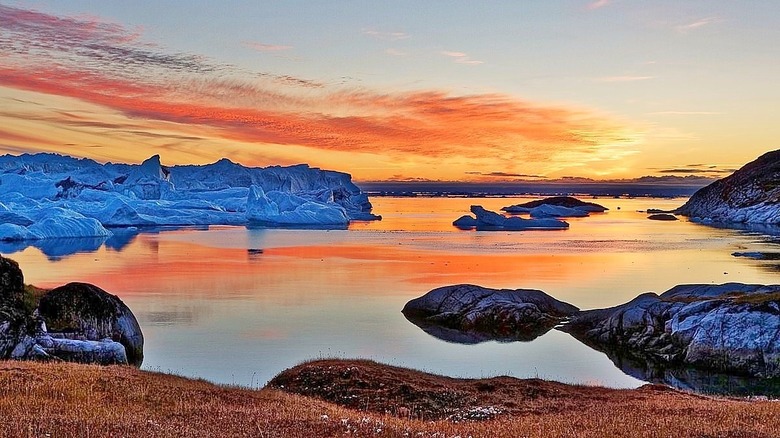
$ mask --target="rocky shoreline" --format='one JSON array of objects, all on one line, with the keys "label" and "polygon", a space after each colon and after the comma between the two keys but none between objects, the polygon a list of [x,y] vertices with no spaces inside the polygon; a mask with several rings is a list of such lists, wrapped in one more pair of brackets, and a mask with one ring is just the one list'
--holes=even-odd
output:
[{"label": "rocky shoreline", "polygon": [[438,288],[419,298],[409,301],[402,311],[407,318],[431,335],[453,342],[471,343],[489,340],[506,341],[529,341],[553,328],[569,333],[581,342],[607,354],[619,368],[636,377],[689,389],[718,391],[712,380],[726,381],[746,392],[761,389],[780,395],[780,285],[751,285],[739,283],[727,283],[720,285],[679,285],[661,294],[644,293],[627,303],[612,308],[581,311],[574,306],[559,301],[540,291],[533,290],[499,291],[472,285],[457,285]]},{"label": "rocky shoreline", "polygon": [[93,285],[82,283],[71,283],[48,291],[35,289],[24,284],[23,274],[17,263],[10,259],[0,256],[0,359],[52,361],[66,361],[101,365],[118,364],[141,365],[143,360],[143,335],[135,317],[127,306],[118,298]]}]

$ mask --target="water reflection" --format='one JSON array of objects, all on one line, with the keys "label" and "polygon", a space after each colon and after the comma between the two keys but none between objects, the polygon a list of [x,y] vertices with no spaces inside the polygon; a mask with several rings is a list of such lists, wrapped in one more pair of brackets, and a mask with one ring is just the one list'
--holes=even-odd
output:
[{"label": "water reflection", "polygon": [[432,323],[423,318],[416,318],[408,315],[404,315],[408,321],[412,323],[429,335],[433,337],[450,343],[471,345],[491,341],[506,343],[519,341],[522,342],[530,342],[545,334],[551,330],[554,326],[536,326],[533,330],[519,331],[504,335],[496,335],[488,333],[476,331],[466,331],[455,329]]},{"label": "water reflection", "polygon": [[621,370],[628,375],[648,382],[664,384],[678,389],[700,393],[720,395],[747,396],[759,395],[771,397],[780,397],[780,378],[768,379],[727,374],[693,368],[673,367],[651,362],[635,356],[631,356],[615,351],[604,351],[612,362]]},{"label": "water reflection", "polygon": [[[490,288],[535,288],[582,308],[605,308],[629,301],[643,291],[664,291],[680,283],[738,282],[772,284],[779,282],[777,272],[760,268],[759,261],[732,257],[732,252],[762,250],[763,240],[734,230],[703,226],[683,221],[661,224],[646,220],[645,207],[676,208],[683,200],[607,199],[598,201],[612,210],[583,220],[574,219],[565,233],[458,231],[450,223],[474,202],[494,211],[516,199],[380,198],[373,200],[384,221],[351,224],[349,230],[247,229],[243,227],[184,227],[176,231],[141,228],[138,234],[117,236],[96,248],[95,242],[70,247],[71,255],[52,258],[48,254],[64,254],[69,251],[0,244],[0,252],[13,255],[24,271],[26,282],[48,288],[72,281],[90,282],[122,298],[138,317],[145,335],[145,366],[227,384],[262,382],[295,363],[324,355],[366,358],[457,377],[483,377],[500,374],[632,388],[642,383],[615,367],[607,356],[554,329],[531,342],[485,342],[484,338],[412,325],[399,313],[405,302],[435,288],[456,283],[473,283]],[[678,382],[692,380],[674,373]],[[651,373],[635,375],[655,379]]]},{"label": "water reflection", "polygon": [[29,247],[33,247],[39,249],[51,261],[57,261],[64,257],[78,253],[87,253],[96,251],[107,241],[107,237],[87,237],[83,238],[62,238],[8,242],[4,242],[0,243],[0,253],[7,254],[13,254],[24,250]]}]

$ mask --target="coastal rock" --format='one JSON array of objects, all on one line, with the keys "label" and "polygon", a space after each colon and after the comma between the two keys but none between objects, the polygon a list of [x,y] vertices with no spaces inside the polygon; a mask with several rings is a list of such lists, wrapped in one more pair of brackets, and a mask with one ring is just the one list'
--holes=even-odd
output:
[{"label": "coastal rock", "polygon": [[135,317],[127,306],[118,298],[93,285],[84,283],[70,283],[52,290],[42,297],[38,309],[40,316],[44,321],[49,332],[63,333],[65,337],[75,338],[82,337],[88,341],[112,340],[124,346],[127,363],[140,366],[143,360],[143,335]]},{"label": "coastal rock", "polygon": [[[425,329],[430,326],[437,326],[458,331],[488,336],[492,339],[508,341],[519,340],[531,340],[546,332],[566,318],[577,313],[578,309],[571,305],[557,300],[539,290],[525,289],[510,290],[486,288],[474,285],[462,284],[437,288],[418,298],[409,301],[401,311],[409,320]],[[464,338],[478,342],[482,336]],[[451,333],[446,336],[455,339]]]},{"label": "coastal rock", "polygon": [[470,210],[476,217],[465,215],[453,222],[453,225],[459,228],[466,229],[476,227],[477,230],[495,231],[498,230],[515,231],[535,229],[538,230],[553,230],[566,229],[570,225],[566,222],[551,218],[543,219],[526,219],[518,217],[507,217],[498,213],[484,209],[481,205],[471,205]]},{"label": "coastal rock", "polygon": [[16,345],[28,334],[30,321],[28,313],[23,303],[24,285],[23,274],[17,263],[10,259],[0,256],[0,359],[9,358]]},{"label": "coastal rock", "polygon": [[533,209],[543,205],[556,206],[579,210],[589,213],[592,212],[603,212],[609,209],[598,204],[589,202],[585,202],[573,197],[563,196],[551,197],[547,198],[514,205],[502,208],[502,210],[511,213],[528,213]]},{"label": "coastal rock", "polygon": [[649,363],[651,367],[692,367],[717,372],[767,378],[780,378],[780,285],[767,286],[728,283],[720,285],[679,285],[660,295],[646,293],[625,304],[613,308],[584,311],[573,317],[561,328],[590,346],[609,353]]},{"label": "coastal rock", "polygon": [[780,224],[780,149],[765,154],[725,178],[718,180],[696,192],[685,204],[678,209],[677,213],[702,221],[748,223]]},{"label": "coastal rock", "polygon": [[671,214],[662,213],[658,213],[656,214],[652,214],[647,217],[647,219],[651,220],[662,221],[677,221],[678,219],[675,215]]}]

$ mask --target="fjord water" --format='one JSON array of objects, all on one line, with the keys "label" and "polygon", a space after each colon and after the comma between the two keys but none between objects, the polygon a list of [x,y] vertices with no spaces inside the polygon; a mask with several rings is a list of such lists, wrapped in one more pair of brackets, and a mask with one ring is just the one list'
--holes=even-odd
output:
[{"label": "fjord water", "polygon": [[144,368],[201,378],[220,383],[259,387],[281,370],[305,360],[323,357],[359,357],[451,376],[484,377],[503,374],[618,387],[634,387],[643,383],[624,374],[606,357],[556,329],[531,342],[452,344],[430,336],[404,318],[400,311],[407,301],[440,286],[467,282],[493,288],[535,288],[584,309],[619,305],[646,291],[662,292],[681,283],[778,283],[778,266],[765,262],[731,256],[733,252],[771,250],[772,245],[764,236],[681,221],[673,222],[649,221],[641,211],[650,208],[671,209],[682,204],[685,199],[597,199],[611,210],[587,218],[567,219],[572,226],[566,231],[461,231],[450,225],[474,203],[492,209],[528,200],[517,198],[377,198],[372,199],[381,222],[354,223],[349,230],[291,230],[212,227],[207,230],[188,229],[140,234],[121,250],[103,247],[96,251],[52,258],[31,247],[9,256],[20,262],[27,282],[46,288],[72,281],[91,282],[119,296],[135,313],[146,337]]}]

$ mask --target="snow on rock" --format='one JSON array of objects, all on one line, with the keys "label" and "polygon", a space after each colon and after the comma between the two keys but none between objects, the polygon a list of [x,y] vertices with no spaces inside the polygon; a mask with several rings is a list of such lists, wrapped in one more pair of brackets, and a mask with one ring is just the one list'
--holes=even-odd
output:
[{"label": "snow on rock", "polygon": [[158,154],[137,165],[116,163],[101,164],[88,159],[79,159],[53,154],[0,155],[0,241],[38,240],[52,238],[106,237],[112,234],[106,227],[213,225],[252,225],[293,227],[326,226],[344,227],[352,220],[376,220],[382,218],[371,213],[372,206],[367,196],[352,182],[350,174],[313,168],[306,165],[284,167],[250,168],[224,159],[209,165],[163,166]]}]

